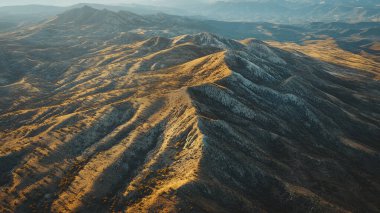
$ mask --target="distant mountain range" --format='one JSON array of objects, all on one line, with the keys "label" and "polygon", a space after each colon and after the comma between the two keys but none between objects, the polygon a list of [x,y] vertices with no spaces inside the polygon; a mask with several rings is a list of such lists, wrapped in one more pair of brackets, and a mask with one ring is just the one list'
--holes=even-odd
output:
[{"label": "distant mountain range", "polygon": [[340,21],[347,22],[374,21],[380,21],[380,6],[374,2],[360,1],[316,1],[295,2],[287,1],[280,1],[230,2],[224,2],[220,1],[211,5],[205,9],[199,11],[200,15],[211,18],[220,20],[251,21],[263,21],[267,22],[292,24],[296,23],[315,22],[323,21],[324,22]]},{"label": "distant mountain range", "polygon": [[290,25],[276,24],[265,22],[260,23],[246,22],[229,22],[221,21],[203,20],[180,16],[169,15],[162,13],[149,14],[141,15],[125,11],[116,12],[111,10],[103,9],[97,9],[87,6],[70,10],[58,15],[57,17],[41,23],[30,28],[22,28],[11,33],[15,39],[21,38],[25,42],[40,43],[44,44],[64,40],[72,40],[72,44],[85,37],[93,37],[90,41],[97,39],[97,44],[105,41],[116,44],[145,39],[154,36],[164,36],[171,37],[183,34],[204,32],[205,31],[234,39],[256,38],[262,40],[269,40],[301,43],[308,40],[322,39],[329,37],[337,40],[340,47],[348,51],[356,53],[363,51],[377,55],[378,51],[373,51],[370,47],[380,41],[380,22],[372,22],[348,23],[336,22],[328,23],[318,22],[299,25]]},{"label": "distant mountain range", "polygon": [[[200,19],[206,19],[226,21],[265,22],[269,22],[283,24],[301,24],[311,22],[380,22],[380,4],[376,1],[339,1],[285,1],[269,0],[267,1],[219,1],[207,4],[198,2],[187,4],[185,8],[182,4],[166,4],[162,3],[161,5],[172,5],[173,7],[154,6],[133,4],[108,5],[96,4],[86,4],[97,9],[107,9],[113,11],[127,10],[139,14],[146,14],[165,13],[173,15],[177,15],[193,17]],[[35,5],[0,7],[0,27],[10,29],[17,26],[38,22],[68,10],[81,7],[85,4],[77,4],[69,7],[59,7]]]}]

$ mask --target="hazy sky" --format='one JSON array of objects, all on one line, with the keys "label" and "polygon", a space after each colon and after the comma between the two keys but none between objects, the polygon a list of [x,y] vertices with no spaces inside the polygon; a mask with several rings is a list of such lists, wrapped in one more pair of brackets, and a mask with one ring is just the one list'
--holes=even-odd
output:
[{"label": "hazy sky", "polygon": [[185,3],[192,2],[190,3],[201,2],[207,2],[216,1],[214,0],[0,0],[0,6],[18,5],[33,4],[55,5],[66,6],[68,5],[72,5],[78,3],[92,3],[111,4],[130,3],[151,4],[158,4],[164,6],[168,6],[176,4]]}]

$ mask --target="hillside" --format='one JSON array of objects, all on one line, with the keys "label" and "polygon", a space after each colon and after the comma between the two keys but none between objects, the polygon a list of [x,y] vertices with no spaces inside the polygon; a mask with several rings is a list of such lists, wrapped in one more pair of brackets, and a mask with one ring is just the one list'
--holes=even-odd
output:
[{"label": "hillside", "polygon": [[342,50],[336,43],[333,39],[327,39],[325,40],[320,40],[308,41],[301,45],[294,43],[268,42],[272,45],[284,49],[291,51],[296,51],[301,52],[314,58],[316,58],[326,62],[333,63],[339,65],[356,69],[371,73],[375,75],[378,80],[380,77],[380,62],[376,56],[368,56],[371,54],[363,54],[364,56],[347,51]]}]

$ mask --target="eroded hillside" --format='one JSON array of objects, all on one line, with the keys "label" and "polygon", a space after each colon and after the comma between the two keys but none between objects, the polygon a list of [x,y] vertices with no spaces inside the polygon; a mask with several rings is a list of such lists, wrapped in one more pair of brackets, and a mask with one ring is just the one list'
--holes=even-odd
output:
[{"label": "eroded hillside", "polygon": [[[380,178],[379,162],[380,114],[379,83],[372,74],[319,61],[303,55],[286,52],[256,40],[235,41],[206,33],[171,38],[155,37],[130,44],[108,46],[78,57],[57,75],[50,76],[49,85],[38,85],[38,90],[21,100],[7,96],[10,101],[4,105],[0,117],[1,142],[0,147],[0,207],[3,212],[23,212],[27,211],[62,212],[82,211],[87,212],[121,211],[134,212],[160,211],[165,212],[230,212],[238,210],[242,212],[291,211],[341,212],[350,211],[379,212]],[[14,93],[14,84],[2,86]],[[27,88],[27,83],[18,81],[17,84]],[[27,72],[26,82],[32,81]]]}]

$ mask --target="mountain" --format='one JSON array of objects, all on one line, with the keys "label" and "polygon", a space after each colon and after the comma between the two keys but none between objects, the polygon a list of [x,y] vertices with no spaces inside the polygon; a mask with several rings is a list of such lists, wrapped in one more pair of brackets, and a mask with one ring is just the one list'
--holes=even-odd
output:
[{"label": "mountain", "polygon": [[147,15],[148,14],[166,13],[171,14],[188,14],[184,10],[177,8],[163,7],[134,4],[109,5],[101,4],[86,4],[83,3],[65,7],[42,5],[30,5],[8,6],[0,7],[0,32],[8,31],[12,31],[16,29],[21,27],[30,26],[41,22],[47,19],[51,19],[60,14],[67,11],[84,7],[85,6],[100,10],[104,10],[104,9],[115,12],[124,11],[134,11],[134,13]]},{"label": "mountain", "polygon": [[[83,7],[68,11],[40,24],[6,33],[0,34],[0,155],[0,212],[9,212],[255,212],[380,212],[380,153],[380,94],[379,71],[350,65],[341,61],[320,60],[283,46],[275,47],[257,39],[236,40],[208,32],[197,32],[208,26],[202,21],[164,14],[142,15]],[[316,24],[315,31],[338,28]],[[301,27],[290,28],[298,32]]]},{"label": "mountain", "polygon": [[[197,25],[198,21],[184,17],[167,15],[166,14],[140,15],[126,11],[122,11],[116,12],[104,9],[100,10],[87,6],[70,10],[58,15],[52,19],[38,25],[35,25],[29,28],[23,28],[12,33],[16,39],[22,37],[22,41],[35,43],[38,41],[42,43],[61,41],[70,41],[77,42],[80,38],[85,37],[88,39],[100,41],[107,41],[123,33],[134,34],[139,34],[147,36],[158,35],[173,35],[178,31],[192,30],[191,25]],[[79,39],[77,35],[82,35]]]}]

